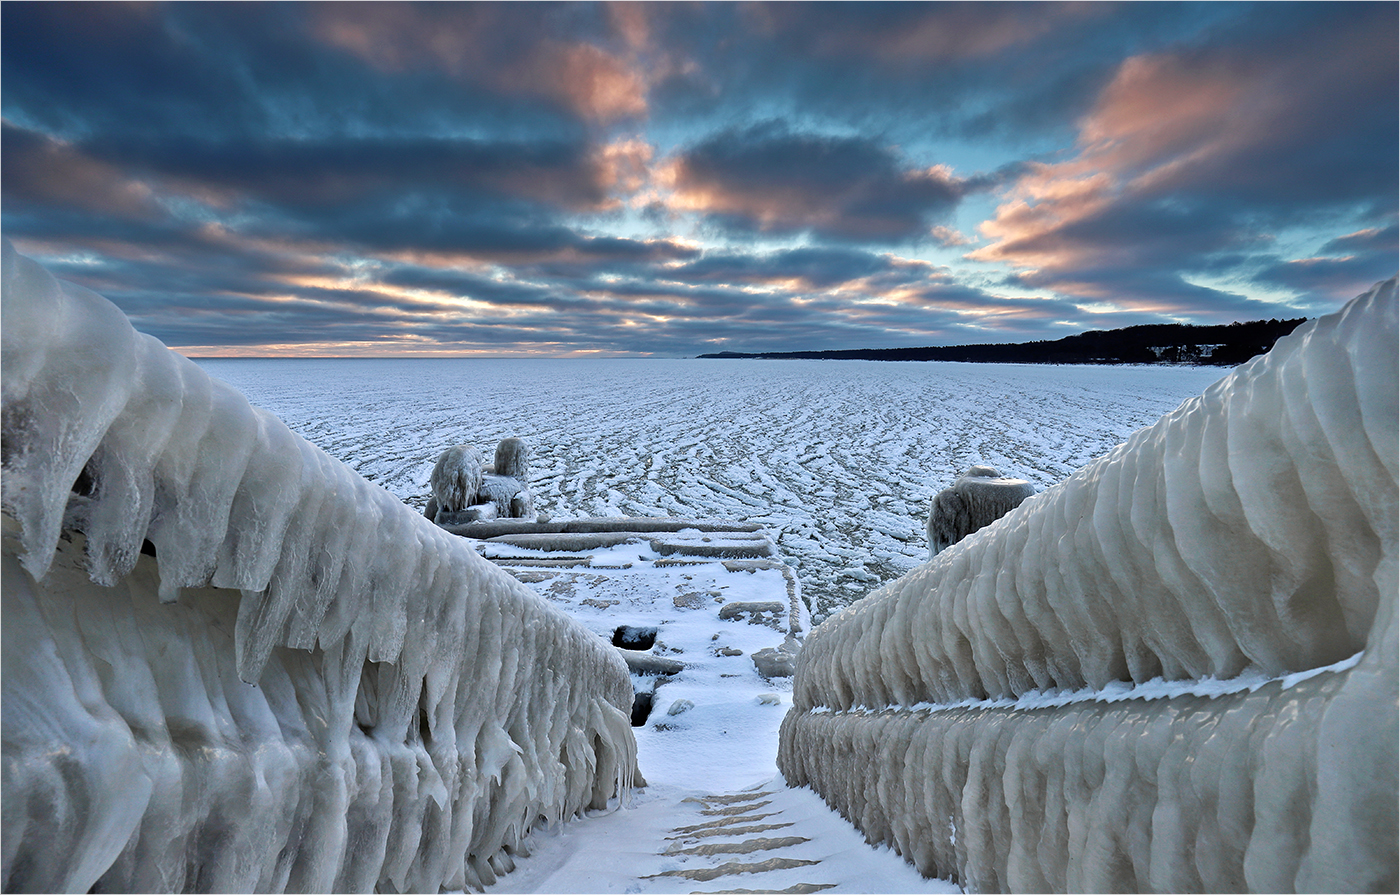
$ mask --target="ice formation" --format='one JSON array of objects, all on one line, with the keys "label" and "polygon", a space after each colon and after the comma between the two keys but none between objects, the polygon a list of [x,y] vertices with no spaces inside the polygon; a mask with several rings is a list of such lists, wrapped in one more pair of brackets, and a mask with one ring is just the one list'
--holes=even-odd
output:
[{"label": "ice formation", "polygon": [[475,503],[483,482],[482,457],[474,447],[467,445],[456,445],[443,452],[438,458],[430,476],[431,494],[441,512],[458,512]]},{"label": "ice formation", "polygon": [[[793,709],[783,723],[779,761],[790,784],[812,786],[875,841],[888,842],[927,875],[952,876],[972,890],[1395,891],[1397,880],[1397,331],[1396,284],[1391,279],[1334,314],[1313,322],[1076,474],[814,630],[799,658]],[[1124,701],[1107,695],[1151,681]]]},{"label": "ice formation", "polygon": [[523,482],[529,479],[528,449],[524,441],[517,437],[508,437],[498,442],[491,472],[496,475],[514,478]]},{"label": "ice formation", "polygon": [[926,528],[928,544],[931,557],[976,531],[994,522],[1035,494],[1034,486],[1026,480],[1001,476],[996,470],[985,466],[975,466],[932,499]]},{"label": "ice formation", "polygon": [[510,867],[530,826],[605,805],[634,782],[636,746],[629,725],[632,690],[625,665],[611,647],[377,486],[372,485],[155,340],[134,331],[117,308],[86,289],[58,281],[6,243],[3,258],[3,882],[5,890],[416,891],[482,886]]},{"label": "ice formation", "polygon": [[438,458],[430,477],[431,496],[424,512],[425,516],[443,526],[457,525],[506,518],[534,520],[535,516],[532,496],[528,487],[528,451],[524,441],[516,437],[501,439],[496,447],[493,466],[484,466],[479,452],[470,445],[456,445],[443,452]]}]

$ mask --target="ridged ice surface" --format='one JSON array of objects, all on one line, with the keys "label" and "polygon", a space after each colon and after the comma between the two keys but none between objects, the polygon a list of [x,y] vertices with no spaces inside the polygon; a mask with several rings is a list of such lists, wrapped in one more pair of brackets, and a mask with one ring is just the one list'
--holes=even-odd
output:
[{"label": "ridged ice surface", "polygon": [[[1397,877],[1397,295],[1393,280],[1294,334],[1094,463],[815,629],[802,652],[779,762],[790,783],[812,785],[874,839],[890,842],[927,874],[953,875],[971,888],[994,890],[1394,890]],[[1250,675],[1276,677],[1332,665],[1360,653],[1358,662],[1286,687],[1287,677],[1253,690],[1220,690],[1209,699],[1171,688]],[[1045,693],[1101,690],[1156,681],[1156,696],[1122,703],[1037,703]]]},{"label": "ridged ice surface", "polygon": [[854,361],[621,358],[559,359],[200,359],[200,366],[241,389],[255,404],[271,409],[299,434],[414,506],[425,506],[435,456],[456,442],[474,444],[487,458],[499,438],[518,434],[530,445],[529,485],[536,509],[558,520],[596,516],[656,516],[742,520],[760,525],[771,534],[785,562],[798,571],[815,616],[838,611],[881,583],[896,580],[929,558],[925,529],[931,498],[973,465],[985,464],[1046,489],[1226,375],[1221,368],[1172,366],[1022,365]]},{"label": "ridged ice surface", "polygon": [[614,650],[378,486],[372,485],[158,342],[135,332],[116,308],[90,291],[57,281],[5,243],[3,264],[3,882],[5,890],[417,890],[482,886],[511,865],[510,853],[533,824],[570,817],[630,788],[635,771],[629,674]]}]

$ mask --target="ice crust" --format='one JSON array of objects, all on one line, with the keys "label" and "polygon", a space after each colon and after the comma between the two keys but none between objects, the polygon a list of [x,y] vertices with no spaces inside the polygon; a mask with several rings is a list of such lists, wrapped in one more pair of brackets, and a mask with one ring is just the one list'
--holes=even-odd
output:
[{"label": "ice crust", "polygon": [[[1100,459],[816,628],[799,657],[792,711],[784,721],[778,762],[790,784],[812,786],[875,841],[890,843],[927,875],[952,876],[973,890],[1393,891],[1397,884],[1397,437],[1396,284],[1394,279],[1295,333]],[[1276,677],[1332,665],[1360,652],[1356,666],[1219,695],[1019,708],[976,701],[1025,701],[1059,692],[1258,675]]]},{"label": "ice crust", "polygon": [[636,778],[629,673],[612,648],[385,491],[360,477],[157,341],[134,331],[119,310],[93,292],[57,280],[6,242],[3,251],[3,883],[5,890],[415,891],[484,886],[510,867],[528,829],[624,798]]}]

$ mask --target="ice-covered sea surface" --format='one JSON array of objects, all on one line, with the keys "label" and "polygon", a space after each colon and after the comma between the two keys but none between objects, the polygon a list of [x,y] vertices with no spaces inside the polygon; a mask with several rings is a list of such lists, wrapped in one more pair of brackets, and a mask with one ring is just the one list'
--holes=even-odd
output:
[{"label": "ice-covered sea surface", "polygon": [[1220,368],[992,365],[940,363],[662,359],[519,360],[440,359],[203,359],[197,363],[285,421],[293,430],[417,507],[427,504],[429,475],[438,453],[454,443],[471,443],[488,455],[500,438],[517,434],[529,442],[535,508],[556,518],[649,515],[722,518],[762,523],[775,536],[786,561],[797,569],[817,619],[903,574],[927,558],[924,525],[929,499],[971,465],[982,463],[1048,488],[1229,372]]}]

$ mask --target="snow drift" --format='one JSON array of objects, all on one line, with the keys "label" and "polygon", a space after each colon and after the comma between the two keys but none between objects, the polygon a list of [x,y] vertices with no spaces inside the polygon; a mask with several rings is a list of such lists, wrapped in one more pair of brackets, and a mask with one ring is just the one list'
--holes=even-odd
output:
[{"label": "snow drift", "polygon": [[800,655],[792,711],[783,723],[779,762],[789,783],[813,787],[875,841],[890,843],[927,875],[951,876],[974,890],[1393,891],[1397,884],[1397,367],[1396,285],[1393,279],[1335,313],[1302,328],[1112,452],[818,627]]},{"label": "snow drift", "polygon": [[5,242],[3,260],[3,882],[5,890],[417,891],[490,884],[533,824],[570,817],[631,787],[635,771],[629,674],[614,650],[382,489],[372,485],[155,340],[135,332],[117,308],[89,290],[58,281]]}]

